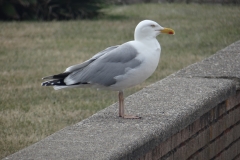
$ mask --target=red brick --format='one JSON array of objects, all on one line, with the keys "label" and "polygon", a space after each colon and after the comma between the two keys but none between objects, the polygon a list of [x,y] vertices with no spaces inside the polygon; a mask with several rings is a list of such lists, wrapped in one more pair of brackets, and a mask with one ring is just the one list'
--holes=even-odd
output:
[{"label": "red brick", "polygon": [[152,154],[152,159],[158,159],[165,155],[166,154],[173,149],[171,146],[171,138],[169,138],[169,139],[161,143],[151,151],[146,154]]},{"label": "red brick", "polygon": [[164,141],[161,145],[161,147],[159,147],[160,153],[161,157],[162,156],[166,154],[173,149],[171,144],[172,142],[171,143],[171,138],[167,139],[169,140]]},{"label": "red brick", "polygon": [[173,158],[175,157],[172,155],[171,155],[165,159],[168,160],[177,160]]},{"label": "red brick", "polygon": [[184,154],[185,148],[184,147],[186,146],[181,146],[183,147],[178,148],[176,152],[173,154],[173,158],[176,159],[186,159]]},{"label": "red brick", "polygon": [[232,111],[230,113],[226,115],[227,119],[226,124],[226,128],[227,128],[234,124],[235,113],[236,112]]},{"label": "red brick", "polygon": [[190,138],[190,133],[188,127],[186,127],[186,128],[180,131],[181,137],[181,141],[183,142]]},{"label": "red brick", "polygon": [[210,155],[209,150],[210,149],[205,149],[207,148],[204,149],[199,152],[193,157],[192,158],[191,160],[193,159],[194,160],[205,160],[209,159],[209,153]]},{"label": "red brick", "polygon": [[186,140],[182,140],[181,132],[178,132],[178,133],[172,136],[171,139],[171,144],[172,148],[175,148],[179,145],[184,141]]},{"label": "red brick", "polygon": [[[235,133],[234,131],[233,136],[234,140],[240,137],[240,124],[239,124],[234,127]],[[239,149],[240,151],[240,146]]]},{"label": "red brick", "polygon": [[227,110],[229,110],[239,104],[240,104],[240,91],[238,91],[235,96],[233,96],[226,100],[226,106]]},{"label": "red brick", "polygon": [[234,141],[236,140],[233,136],[234,132],[237,132],[238,128],[239,130],[238,126],[235,126],[235,127],[228,131],[226,130],[222,136],[214,141],[214,142],[210,144],[208,149],[210,149],[210,157],[208,158],[211,158],[215,156],[222,151]]},{"label": "red brick", "polygon": [[[219,160],[231,159],[240,153],[239,145],[240,141],[239,139],[236,143],[232,143],[240,137],[240,124],[233,126],[240,120],[240,93],[239,91],[235,97],[230,97],[226,102],[219,105],[205,114],[199,119],[194,122],[162,143],[153,150],[149,152],[139,160],[148,160],[152,159],[155,160],[159,159],[175,148],[177,148],[177,151],[165,158],[168,160],[179,159],[188,159],[190,155],[192,159],[209,159],[214,157]],[[198,135],[189,140],[189,139],[198,132]],[[229,113],[225,114],[228,109]],[[213,122],[213,123],[210,127],[209,124]],[[204,150],[199,151],[202,147]],[[237,107],[233,105],[239,104]],[[217,120],[216,123],[212,120]],[[211,144],[208,143],[213,140]],[[207,129],[206,126],[209,126]],[[232,108],[236,107],[236,109]]]},{"label": "red brick", "polygon": [[240,103],[234,111],[233,111],[235,114],[234,119],[234,123],[237,123],[240,119]]},{"label": "red brick", "polygon": [[227,111],[226,107],[227,109],[226,104],[227,103],[221,103],[223,104],[219,104],[217,107],[218,116],[220,116],[226,112]]},{"label": "red brick", "polygon": [[220,126],[224,126],[220,123],[224,122],[223,118],[222,120],[217,121],[217,122],[210,126],[209,127],[209,135],[210,141],[216,138],[220,133],[224,131],[224,128]]},{"label": "red brick", "polygon": [[184,152],[185,158],[185,159],[189,157],[202,147],[199,146],[199,136],[198,136],[194,138],[190,141],[189,142],[185,147],[185,152],[184,150],[185,154]]},{"label": "red brick", "polygon": [[219,157],[215,157],[217,158],[214,160],[222,160],[233,159],[236,155],[240,154],[240,150],[239,148],[240,144],[240,140],[239,140],[232,145],[226,150],[221,153]]},{"label": "red brick", "polygon": [[206,126],[201,126],[200,119],[197,119],[196,121],[192,123],[190,129],[189,127],[190,135],[188,136],[191,136],[195,134],[204,127]]},{"label": "red brick", "polygon": [[152,156],[152,152],[148,152],[144,157],[146,158],[143,160],[152,160],[153,159]]},{"label": "red brick", "polygon": [[[162,156],[160,152],[160,149],[158,145],[157,147],[156,147],[151,151],[153,160],[158,159]],[[160,144],[160,146],[161,146],[161,145]]]},{"label": "red brick", "polygon": [[200,133],[198,137],[200,138],[198,140],[199,142],[198,141],[199,149],[203,147],[208,144],[210,140],[210,135],[209,137],[210,133],[210,131],[211,130],[208,129],[204,130],[201,134]]},{"label": "red brick", "polygon": [[154,160],[157,159],[161,158],[163,156],[161,152],[161,149],[159,149],[163,146],[160,144],[159,146],[155,147],[152,151],[152,156]]},{"label": "red brick", "polygon": [[240,107],[238,107],[238,108],[232,111],[228,114],[224,116],[215,123],[213,124],[209,127],[210,129],[210,140],[213,140],[214,139],[219,135],[227,128],[228,128],[233,125],[238,121],[239,121],[240,117],[239,114],[240,116]]}]

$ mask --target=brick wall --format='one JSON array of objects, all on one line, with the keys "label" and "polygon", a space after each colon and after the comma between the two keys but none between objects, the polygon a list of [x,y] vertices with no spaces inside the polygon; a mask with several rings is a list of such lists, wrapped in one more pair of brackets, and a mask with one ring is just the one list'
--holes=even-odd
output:
[{"label": "brick wall", "polygon": [[208,112],[203,115],[198,119],[194,122],[182,130],[172,136],[165,141],[159,144],[159,145],[138,160],[168,160],[177,159],[181,160],[186,159],[205,160],[209,159],[216,160],[235,160],[240,159],[240,91],[238,91],[236,95],[231,97],[225,101],[219,104]]}]

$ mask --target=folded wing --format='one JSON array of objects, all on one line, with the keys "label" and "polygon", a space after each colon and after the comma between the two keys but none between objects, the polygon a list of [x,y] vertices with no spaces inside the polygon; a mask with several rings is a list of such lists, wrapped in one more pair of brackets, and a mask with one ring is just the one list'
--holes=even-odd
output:
[{"label": "folded wing", "polygon": [[137,50],[128,43],[122,44],[124,45],[110,47],[100,52],[94,56],[90,59],[80,64],[72,66],[67,68],[65,72],[57,75],[49,76],[42,79],[50,79],[52,80],[42,83],[43,86],[60,86],[54,89],[59,89],[76,86],[83,85],[92,85],[109,86],[117,83],[115,77],[121,75],[125,74],[125,73],[133,68],[135,68],[141,64],[141,61],[137,60],[136,58],[138,54]]}]

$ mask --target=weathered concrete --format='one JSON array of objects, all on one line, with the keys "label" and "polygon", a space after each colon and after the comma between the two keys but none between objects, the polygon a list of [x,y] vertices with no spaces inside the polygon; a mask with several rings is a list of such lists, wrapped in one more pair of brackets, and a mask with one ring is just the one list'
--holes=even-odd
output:
[{"label": "weathered concrete", "polygon": [[240,77],[240,40],[209,58],[203,61],[192,65],[158,82],[153,84],[134,94],[126,98],[125,103],[127,113],[139,115],[143,119],[135,120],[127,120],[117,117],[118,113],[118,105],[114,104],[75,125],[67,127],[42,140],[39,142],[5,158],[6,159],[64,159],[79,159],[83,160],[96,159],[136,159],[146,154],[156,146],[198,119],[199,117],[230,97],[236,94],[236,82],[238,82]]},{"label": "weathered concrete", "polygon": [[237,88],[240,89],[240,41],[238,41],[218,52],[212,56],[200,62],[198,62],[187,67],[171,75],[171,76],[184,77],[192,78],[195,77],[208,78],[229,79],[234,80],[237,84]]}]

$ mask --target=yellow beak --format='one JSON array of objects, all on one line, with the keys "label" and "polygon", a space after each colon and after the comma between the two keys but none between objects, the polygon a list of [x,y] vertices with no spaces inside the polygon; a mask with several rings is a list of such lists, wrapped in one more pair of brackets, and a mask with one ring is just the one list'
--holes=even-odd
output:
[{"label": "yellow beak", "polygon": [[173,29],[169,28],[165,28],[159,31],[162,33],[170,34],[174,35],[175,33],[175,31]]}]

